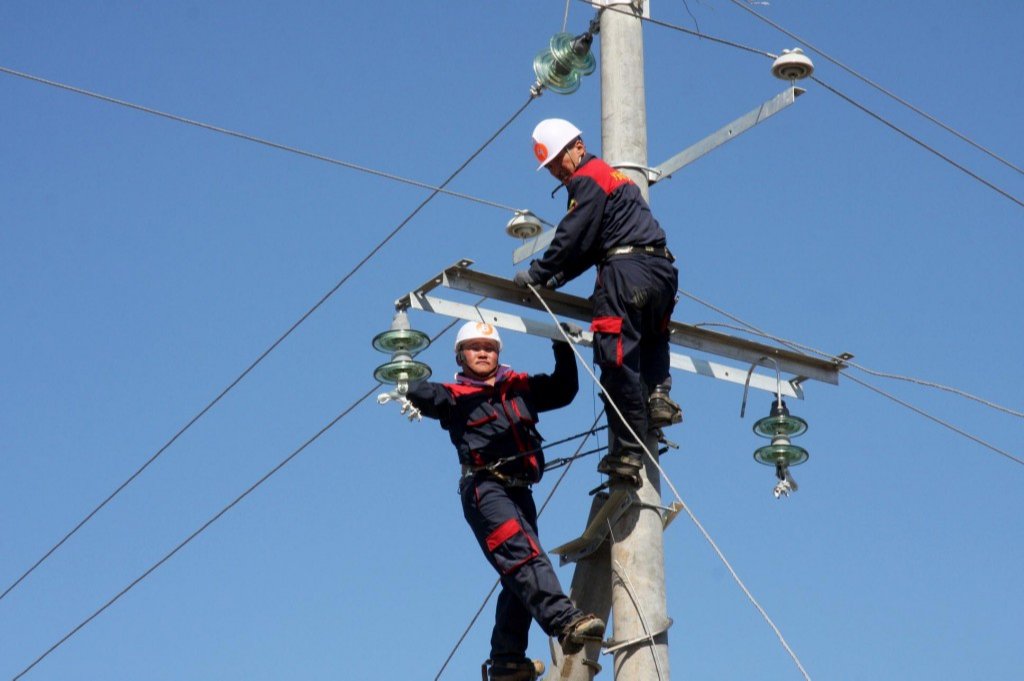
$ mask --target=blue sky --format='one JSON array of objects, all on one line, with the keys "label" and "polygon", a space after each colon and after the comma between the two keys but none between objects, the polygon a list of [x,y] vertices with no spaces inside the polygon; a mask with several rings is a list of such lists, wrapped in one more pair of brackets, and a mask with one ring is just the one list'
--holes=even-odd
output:
[{"label": "blue sky", "polygon": [[[235,378],[428,195],[419,189],[0,74],[0,317],[3,327],[0,361],[0,590],[8,586]],[[816,679],[1015,679],[1022,668],[1022,466],[844,378],[838,387],[812,383],[790,409],[810,422],[796,496],[774,500],[772,471],[754,463],[752,423],[768,409],[768,395],[755,393],[741,422],[738,386],[678,373],[675,392],[687,419],[670,434],[682,447],[662,460],[669,476]],[[652,205],[681,263],[681,288],[769,332],[830,352],[851,352],[862,366],[951,385],[1019,411],[1023,209],[811,82],[795,106],[652,189]],[[434,423],[409,424],[371,399],[363,403],[293,461],[26,675],[29,679],[433,679],[494,580],[460,515],[452,447]],[[562,26],[564,2],[525,1],[436,3],[7,3],[0,7],[0,66],[428,183],[440,183],[528,99],[532,58]],[[441,195],[121,494],[0,603],[0,677],[13,677],[373,386],[372,369],[385,360],[369,342],[390,323],[394,300],[462,257],[489,273],[512,276],[507,211]],[[1013,162],[1023,164],[1020,3],[773,1],[757,10]],[[800,679],[797,669],[691,523],[680,517],[665,536],[672,675],[692,679]],[[644,28],[650,161],[659,162],[784,89],[763,58],[650,24]],[[544,116],[569,117],[600,152],[600,79],[595,73],[573,96],[543,95],[451,184],[453,190],[558,220],[564,205],[548,175],[535,173],[529,131]],[[812,53],[820,78],[1020,199],[1024,177],[938,129]],[[1021,420],[942,391],[853,374],[1020,458]],[[541,520],[541,538],[549,548],[579,534],[598,478],[591,458],[573,467]],[[701,31],[775,53],[796,44],[726,0],[691,1]],[[540,424],[549,440],[581,431],[594,419],[596,395],[586,379],[575,403]],[[441,678],[473,679],[488,648],[490,605]],[[530,372],[551,368],[548,342],[508,333],[503,360]],[[421,356],[441,379],[453,372],[448,334]],[[674,316],[687,323],[733,323],[685,298]],[[661,0],[651,10],[663,22],[694,27],[683,2]],[[573,1],[567,28],[583,31],[593,10]],[[446,321],[413,312],[413,326],[435,334]],[[546,659],[546,642],[536,628],[531,652]],[[586,295],[592,272],[568,288]],[[540,501],[550,492],[553,475],[535,490]]]}]

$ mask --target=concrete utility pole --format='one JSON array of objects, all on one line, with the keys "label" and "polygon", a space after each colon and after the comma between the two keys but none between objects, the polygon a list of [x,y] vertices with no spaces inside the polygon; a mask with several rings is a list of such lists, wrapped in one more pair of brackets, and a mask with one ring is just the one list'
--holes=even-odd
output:
[{"label": "concrete utility pole", "polygon": [[[614,650],[615,681],[670,681],[667,636],[668,617],[665,592],[662,507],[659,471],[645,458],[642,487],[636,491],[640,504],[634,504],[612,528],[610,539],[613,622],[613,639],[616,644],[636,642]],[[641,17],[646,0],[613,2],[600,16],[602,109],[602,158],[612,166],[647,166],[647,140],[642,29]],[[637,185],[646,199],[649,195],[647,175],[644,170],[621,167]],[[655,458],[659,455],[657,437],[647,435],[645,445]]]}]

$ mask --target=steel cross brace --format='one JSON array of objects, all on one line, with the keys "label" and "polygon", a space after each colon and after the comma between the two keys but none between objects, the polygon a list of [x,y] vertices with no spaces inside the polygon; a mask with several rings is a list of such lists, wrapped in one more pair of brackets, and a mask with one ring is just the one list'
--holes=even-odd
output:
[{"label": "steel cross brace", "polygon": [[[471,270],[472,261],[464,258],[396,301],[396,310],[416,309],[450,317],[488,322],[500,328],[552,339],[562,339],[562,335],[531,291],[517,287],[511,280]],[[755,372],[750,375],[750,387],[769,392],[781,391],[783,395],[803,399],[802,383],[809,379],[837,385],[839,371],[846,366],[843,362],[819,359],[788,350],[678,322],[672,320],[669,325],[671,344],[744,362],[748,368],[737,368],[672,352],[670,356],[671,367],[678,369],[742,385],[746,382],[750,366],[755,365],[771,368],[794,375],[792,379],[777,382],[773,371],[771,375]],[[545,321],[537,321],[515,313],[505,312],[427,295],[440,287],[460,291],[545,313]],[[591,301],[572,295],[543,289],[540,294],[556,315],[589,324],[592,318]],[[592,345],[592,334],[585,330],[579,342],[584,345]]]}]

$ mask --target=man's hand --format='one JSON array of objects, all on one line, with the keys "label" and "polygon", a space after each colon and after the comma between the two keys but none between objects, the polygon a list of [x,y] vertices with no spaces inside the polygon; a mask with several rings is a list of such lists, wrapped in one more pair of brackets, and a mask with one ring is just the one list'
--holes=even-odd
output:
[{"label": "man's hand", "polygon": [[513,279],[513,283],[521,288],[525,288],[528,286],[536,283],[528,270],[521,270],[516,272]]},{"label": "man's hand", "polygon": [[580,339],[583,331],[581,327],[571,322],[560,322],[560,326],[567,335],[574,339]]}]

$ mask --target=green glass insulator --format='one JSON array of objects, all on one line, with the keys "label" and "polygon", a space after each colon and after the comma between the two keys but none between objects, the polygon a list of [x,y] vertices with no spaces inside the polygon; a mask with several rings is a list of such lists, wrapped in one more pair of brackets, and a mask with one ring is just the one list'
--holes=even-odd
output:
[{"label": "green glass insulator", "polygon": [[808,428],[807,422],[801,418],[787,413],[769,416],[758,420],[753,427],[753,431],[760,436],[771,438],[780,436],[797,437],[805,433]]},{"label": "green glass insulator", "polygon": [[409,329],[392,329],[378,334],[372,341],[373,347],[378,351],[390,354],[399,353],[413,354],[421,351],[431,345],[428,335],[420,331]]},{"label": "green glass insulator", "polygon": [[760,463],[771,466],[775,466],[781,462],[788,466],[793,466],[801,464],[808,460],[809,454],[804,448],[789,444],[772,444],[756,449],[752,456]]},{"label": "green glass insulator", "polygon": [[581,77],[579,71],[570,67],[566,67],[556,62],[549,49],[539,53],[534,60],[533,66],[535,74],[539,82],[553,92],[560,94],[570,94],[579,89]]},{"label": "green glass insulator", "polygon": [[374,370],[374,378],[380,382],[389,384],[412,383],[430,378],[432,371],[428,365],[414,360],[404,359],[398,359],[381,365]]},{"label": "green glass insulator", "polygon": [[562,64],[569,69],[576,70],[582,76],[592,74],[596,68],[596,61],[588,46],[587,51],[580,53],[574,50],[574,43],[577,37],[569,33],[558,33],[550,40],[550,52],[556,61]]}]

